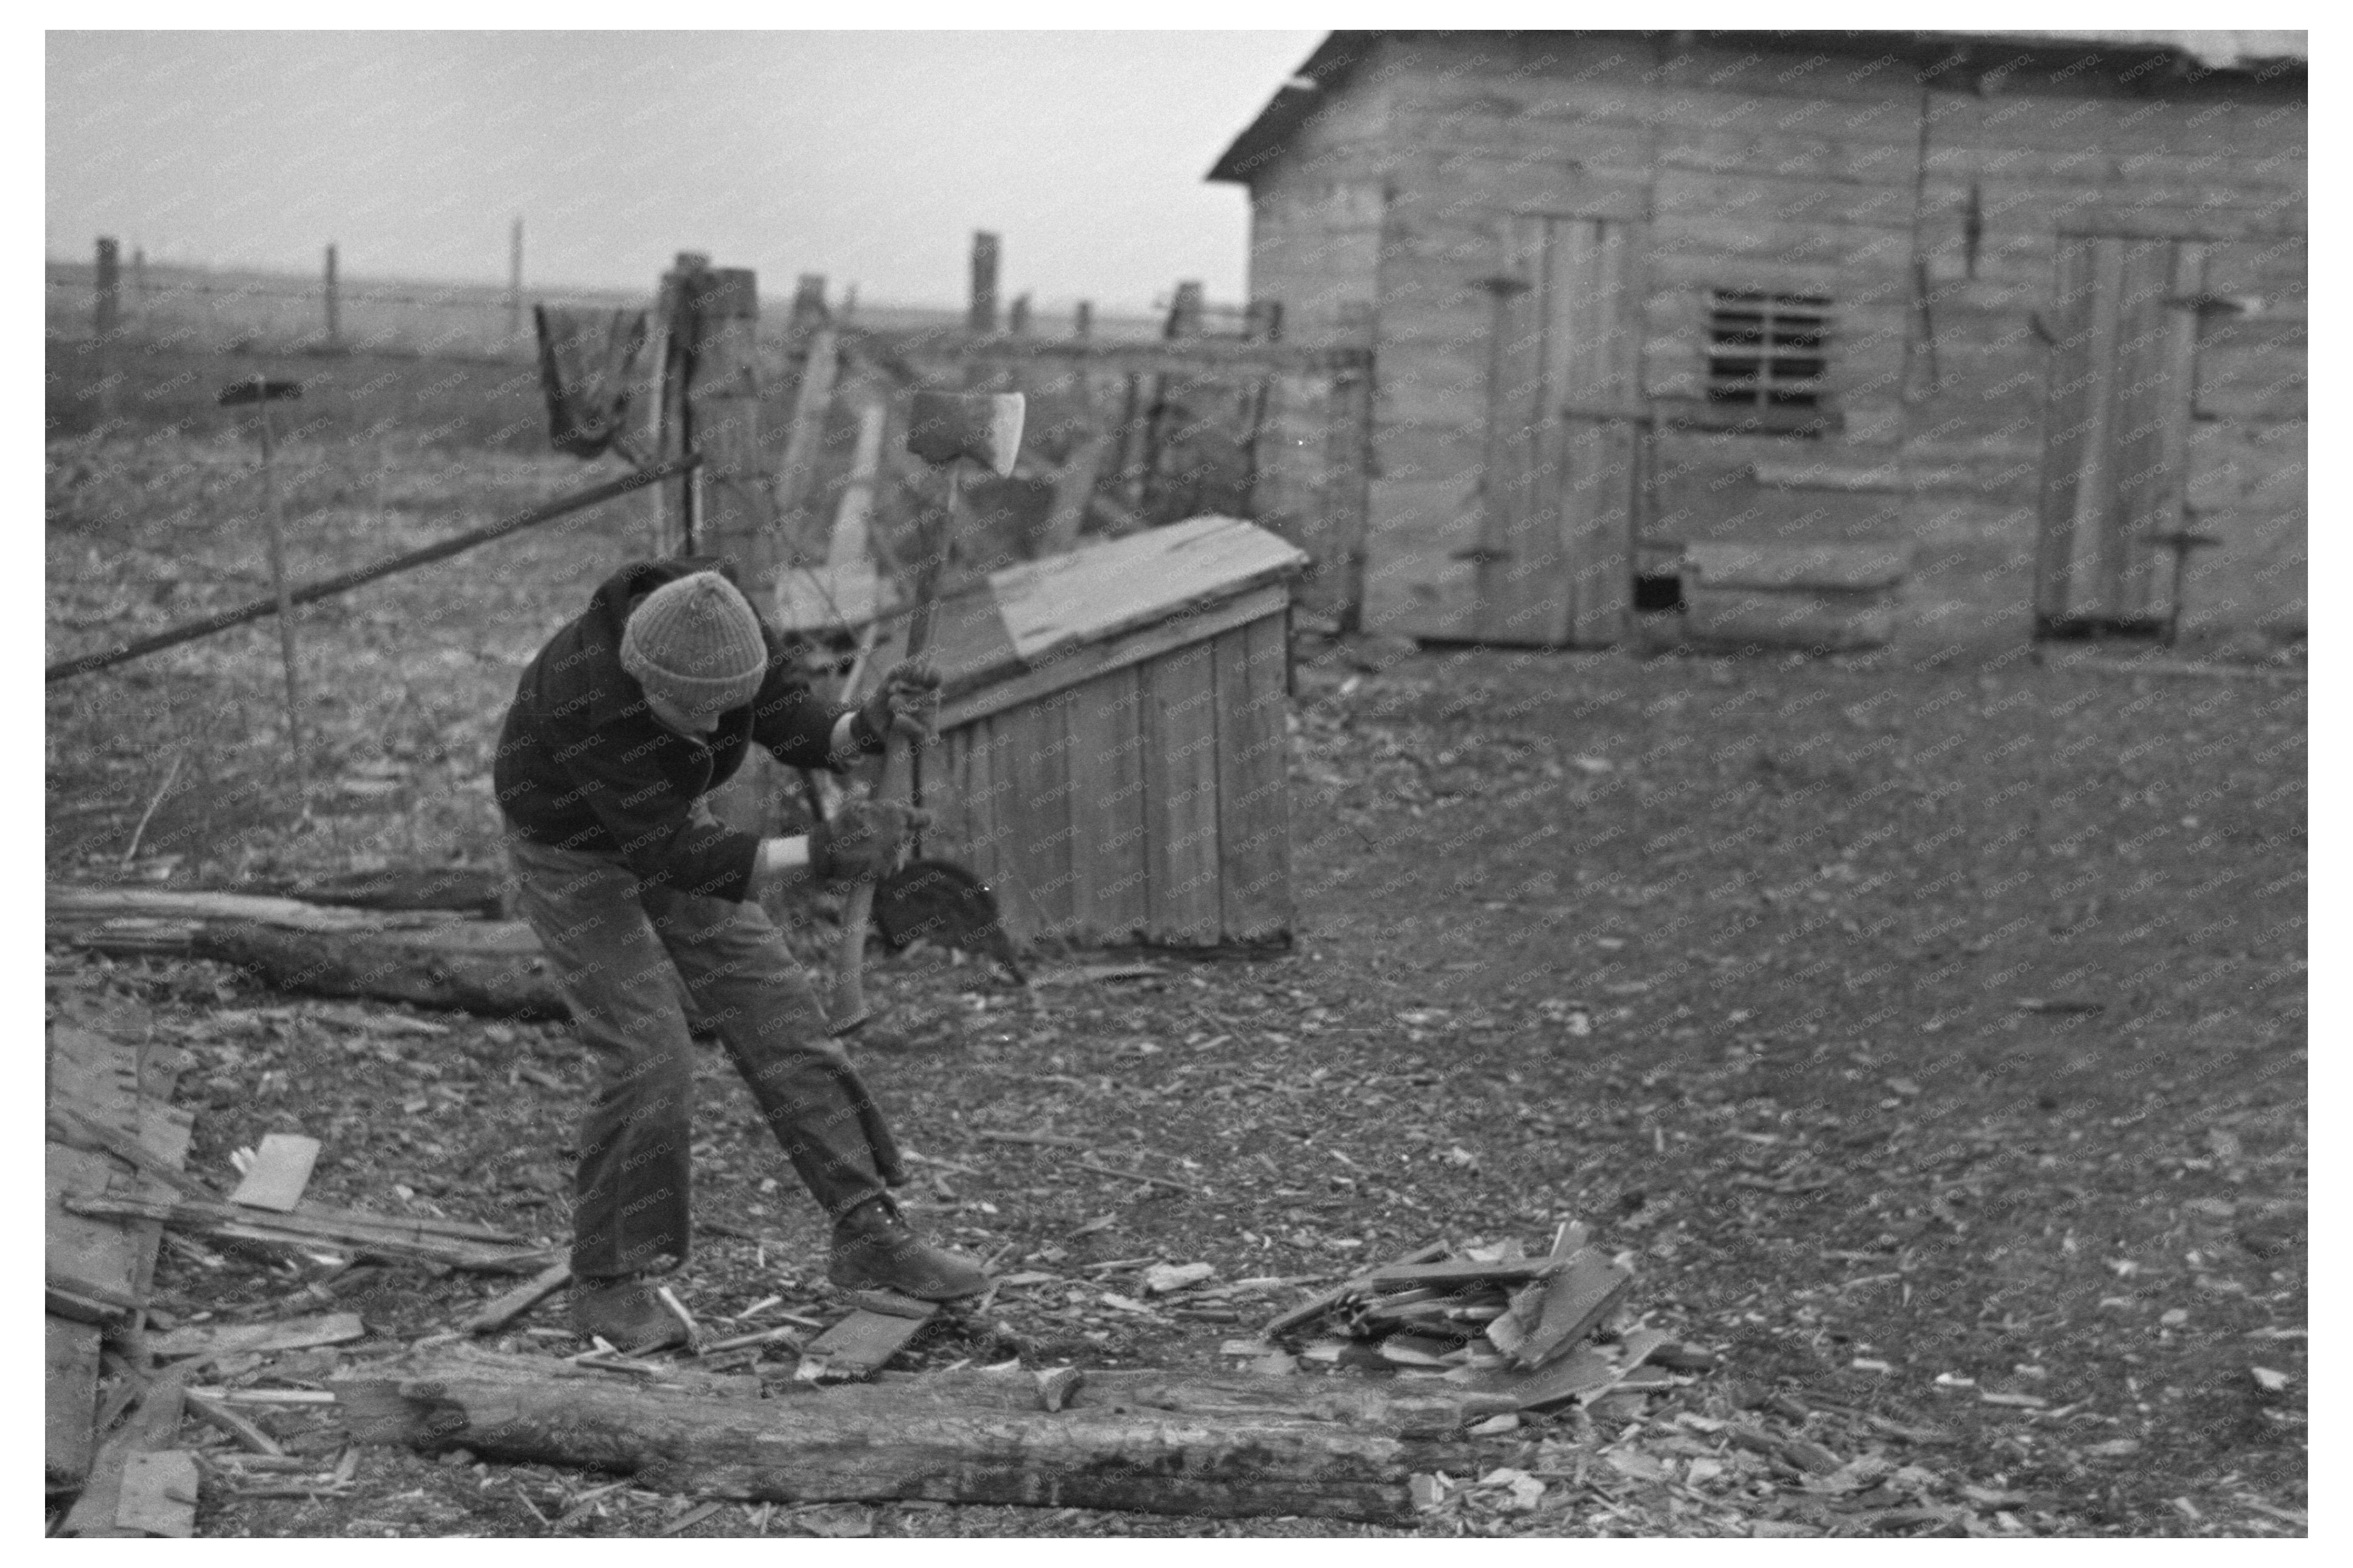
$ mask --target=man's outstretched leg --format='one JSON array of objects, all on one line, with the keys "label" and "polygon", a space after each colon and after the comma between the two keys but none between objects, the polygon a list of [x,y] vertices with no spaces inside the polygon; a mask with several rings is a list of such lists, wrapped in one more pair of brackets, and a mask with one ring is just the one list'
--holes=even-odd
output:
[{"label": "man's outstretched leg", "polygon": [[886,1189],[904,1179],[887,1122],[838,1042],[828,1037],[815,995],[760,905],[665,895],[649,898],[656,929],[690,990],[698,1013],[717,1030],[785,1152],[834,1227],[828,1279],[844,1289],[887,1289],[922,1300],[943,1300],[979,1294],[987,1284],[975,1259],[923,1242],[909,1226]]}]

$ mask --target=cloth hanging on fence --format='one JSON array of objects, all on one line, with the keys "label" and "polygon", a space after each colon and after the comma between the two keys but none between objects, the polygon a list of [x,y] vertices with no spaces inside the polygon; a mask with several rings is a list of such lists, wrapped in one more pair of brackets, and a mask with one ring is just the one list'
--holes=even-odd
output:
[{"label": "cloth hanging on fence", "polygon": [[534,305],[541,376],[552,441],[558,450],[585,459],[597,457],[613,446],[625,428],[636,377],[636,363],[648,334],[649,312],[643,310],[585,310]]}]

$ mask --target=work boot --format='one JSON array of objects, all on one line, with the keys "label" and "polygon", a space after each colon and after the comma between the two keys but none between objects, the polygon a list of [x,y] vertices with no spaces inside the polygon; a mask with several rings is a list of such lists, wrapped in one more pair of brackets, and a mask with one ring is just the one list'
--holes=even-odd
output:
[{"label": "work boot", "polygon": [[575,1280],[569,1294],[569,1310],[573,1329],[584,1337],[601,1337],[623,1354],[638,1354],[687,1342],[686,1327],[657,1298],[654,1286],[642,1276],[630,1275],[615,1279]]},{"label": "work boot", "polygon": [[832,1285],[844,1289],[888,1289],[916,1300],[944,1301],[981,1294],[988,1285],[980,1265],[968,1256],[933,1246],[919,1239],[887,1198],[878,1197],[864,1201],[835,1225],[828,1277]]}]

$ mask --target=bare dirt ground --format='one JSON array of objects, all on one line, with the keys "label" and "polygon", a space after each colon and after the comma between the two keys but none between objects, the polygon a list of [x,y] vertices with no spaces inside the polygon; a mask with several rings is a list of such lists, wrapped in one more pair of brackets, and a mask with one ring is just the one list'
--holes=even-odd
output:
[{"label": "bare dirt ground", "polygon": [[[2306,1508],[2304,687],[2063,673],[1991,643],[1938,658],[1803,660],[1303,650],[1293,767],[1298,950],[1269,963],[1162,963],[1157,978],[1022,991],[933,952],[877,962],[881,987],[918,1047],[866,1064],[921,1164],[914,1217],[1008,1270],[1047,1274],[921,1342],[913,1360],[1208,1367],[1297,1291],[1219,1317],[1111,1304],[1145,1261],[1213,1262],[1221,1276],[1329,1277],[1434,1237],[1539,1240],[1574,1215],[1637,1267],[1633,1309],[1724,1361],[1643,1405],[1570,1413],[1493,1439],[1495,1459],[1547,1479],[1535,1511],[1456,1506],[1419,1522],[1419,1533],[2300,1535]],[[495,863],[488,749],[522,661],[644,535],[627,501],[306,612],[319,809],[299,825],[287,789],[269,623],[47,689],[47,874],[212,885],[422,860]],[[180,1094],[198,1113],[193,1166],[220,1179],[230,1151],[276,1129],[322,1137],[321,1197],[565,1234],[568,1148],[589,1075],[566,1030],[279,996],[197,963],[111,962],[51,946],[52,1002],[134,1002],[198,1058]],[[208,437],[52,446],[47,595],[53,660],[261,592],[249,449]],[[348,1495],[272,1499],[208,1481],[198,1531],[213,1535],[650,1534],[686,1506],[586,1475],[365,1450]],[[453,454],[386,440],[290,453],[297,575],[374,558],[586,482],[569,460]],[[701,1246],[681,1289],[711,1319],[781,1293],[791,1310],[829,1312],[818,1220],[714,1051],[699,1120]],[[687,1534],[1335,1534],[1332,1524],[909,1506],[765,1510],[729,1505]],[[290,1270],[165,1249],[156,1303],[171,1319],[317,1310]],[[334,1281],[375,1332],[346,1362],[451,1326],[493,1283],[394,1269]],[[1732,1417],[1822,1444],[1841,1468],[1810,1478],[1725,1441]],[[1082,1170],[1074,1152],[989,1141],[989,1130],[1082,1137],[1096,1162],[1176,1176],[1202,1190],[1145,1187]],[[293,1417],[289,1440],[332,1457],[338,1433]],[[514,1342],[571,1350],[543,1308]],[[130,864],[127,841],[178,761]]]}]

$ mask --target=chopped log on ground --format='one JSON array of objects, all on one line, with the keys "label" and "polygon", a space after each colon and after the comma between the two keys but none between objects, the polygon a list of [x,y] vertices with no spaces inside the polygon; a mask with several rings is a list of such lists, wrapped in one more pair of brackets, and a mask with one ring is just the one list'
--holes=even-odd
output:
[{"label": "chopped log on ground", "polygon": [[776,1384],[770,1398],[717,1397],[614,1380],[540,1358],[442,1352],[411,1359],[389,1377],[342,1382],[335,1388],[354,1438],[432,1451],[461,1447],[486,1458],[596,1468],[633,1476],[638,1485],[704,1498],[797,1502],[907,1499],[946,1502],[1092,1508],[1212,1517],[1285,1515],[1390,1522],[1412,1516],[1407,1483],[1414,1472],[1465,1473],[1479,1461],[1474,1447],[1313,1413],[1297,1403],[1304,1380],[1266,1379],[1265,1407],[1231,1391],[1235,1379],[1206,1379],[1198,1399],[1176,1392],[1193,1380],[1148,1373],[1157,1404],[1098,1386],[1110,1374],[1086,1373],[1060,1412],[1041,1411],[1031,1373],[838,1386]]},{"label": "chopped log on ground", "polygon": [[50,885],[47,890],[47,922],[93,951],[117,956],[166,955],[199,957],[232,964],[275,989],[331,997],[365,997],[498,1017],[559,1019],[568,1016],[536,937],[525,921],[469,919],[448,911],[398,912],[316,904],[300,899],[217,892]]},{"label": "chopped log on ground", "polygon": [[501,1018],[561,1019],[568,1016],[535,936],[524,921],[465,921],[411,930],[306,931],[234,922],[203,922],[189,934],[189,953],[239,967],[275,989],[332,997],[365,997]]},{"label": "chopped log on ground", "polygon": [[485,1272],[533,1272],[547,1266],[550,1249],[456,1222],[423,1220],[326,1209],[306,1204],[290,1215],[245,1209],[225,1203],[104,1194],[69,1193],[63,1197],[63,1209],[77,1215],[155,1219],[178,1229],[302,1251],[329,1247],[399,1261],[427,1263]]},{"label": "chopped log on ground", "polygon": [[375,910],[410,911],[451,910],[495,921],[508,916],[507,877],[498,868],[480,867],[451,866],[392,868],[271,887],[268,892],[309,902]]}]

